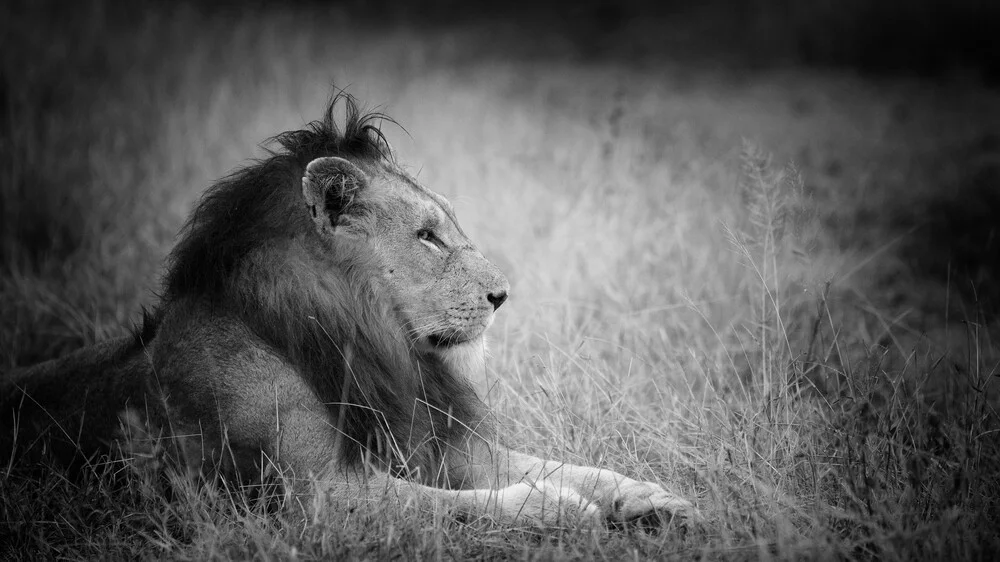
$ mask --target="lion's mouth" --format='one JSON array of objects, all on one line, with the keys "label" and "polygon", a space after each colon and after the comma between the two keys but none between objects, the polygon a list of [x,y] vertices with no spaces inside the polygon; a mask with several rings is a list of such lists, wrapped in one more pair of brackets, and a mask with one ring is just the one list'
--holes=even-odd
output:
[{"label": "lion's mouth", "polygon": [[427,340],[430,345],[435,348],[449,348],[469,340],[461,334],[457,333],[450,333],[448,334],[434,334],[427,336]]},{"label": "lion's mouth", "polygon": [[492,316],[489,321],[478,323],[470,323],[462,327],[454,326],[444,328],[434,333],[424,334],[418,339],[422,344],[434,349],[443,350],[476,340],[482,337],[486,330],[492,322]]},{"label": "lion's mouth", "polygon": [[446,349],[468,342],[472,341],[481,336],[484,330],[475,331],[471,332],[462,330],[453,330],[451,331],[427,335],[426,340],[427,344],[436,349]]}]

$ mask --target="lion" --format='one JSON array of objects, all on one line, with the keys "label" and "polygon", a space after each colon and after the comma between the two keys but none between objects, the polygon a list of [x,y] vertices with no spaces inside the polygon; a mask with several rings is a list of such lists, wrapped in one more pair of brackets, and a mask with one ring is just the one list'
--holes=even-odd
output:
[{"label": "lion", "polygon": [[[161,297],[132,333],[8,375],[0,384],[0,450],[27,458],[41,440],[57,459],[85,459],[110,451],[141,418],[150,430],[169,437],[180,463],[240,480],[262,474],[265,462],[280,466],[295,494],[308,500],[325,497],[344,502],[376,502],[394,498],[419,505],[445,505],[463,515],[489,515],[505,521],[553,524],[571,515],[594,521],[625,522],[649,516],[691,518],[693,506],[655,483],[638,481],[610,470],[537,458],[506,447],[495,421],[469,380],[485,369],[485,333],[509,295],[509,282],[465,235],[448,200],[420,183],[400,166],[376,123],[388,119],[383,113],[363,113],[354,97],[342,92],[332,98],[321,120],[272,138],[279,148],[212,185],[204,194],[167,259]],[[338,126],[334,108],[344,106],[345,122]]]}]

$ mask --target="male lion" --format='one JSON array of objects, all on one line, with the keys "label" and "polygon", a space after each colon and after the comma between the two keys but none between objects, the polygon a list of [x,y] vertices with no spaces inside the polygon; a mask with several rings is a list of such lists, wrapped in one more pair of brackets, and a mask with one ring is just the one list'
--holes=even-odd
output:
[{"label": "male lion", "polygon": [[[484,333],[508,295],[508,281],[473,245],[459,226],[450,203],[399,168],[375,122],[385,116],[361,113],[354,99],[342,93],[332,100],[322,121],[275,137],[282,150],[219,181],[206,192],[168,260],[162,298],[132,336],[99,344],[7,376],[2,382],[0,444],[2,453],[26,455],[43,436],[57,456],[85,458],[106,449],[140,415],[172,439],[181,461],[237,478],[262,473],[262,463],[274,463],[293,477],[295,493],[352,502],[397,497],[420,504],[444,504],[465,514],[492,514],[505,521],[552,523],[568,513],[620,522],[655,514],[687,515],[692,505],[655,484],[633,480],[613,471],[539,459],[499,446],[493,420],[468,380],[484,366]],[[338,101],[346,107],[346,123],[341,131],[333,117]]]}]

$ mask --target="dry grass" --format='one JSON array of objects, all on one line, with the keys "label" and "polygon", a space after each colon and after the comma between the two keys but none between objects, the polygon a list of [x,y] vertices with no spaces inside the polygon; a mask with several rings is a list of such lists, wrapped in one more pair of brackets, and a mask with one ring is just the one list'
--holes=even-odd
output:
[{"label": "dry grass", "polygon": [[508,60],[480,43],[477,29],[426,33],[357,24],[339,14],[199,14],[182,7],[115,16],[98,4],[85,10],[90,32],[56,19],[45,37],[23,31],[40,21],[31,9],[7,21],[5,32],[25,34],[4,53],[5,116],[0,122],[3,219],[0,272],[0,369],[23,365],[123,332],[155,291],[159,266],[184,218],[203,188],[257,151],[256,142],[318,116],[333,81],[395,116],[411,133],[386,129],[396,149],[422,181],[450,197],[471,236],[510,277],[513,294],[493,329],[489,400],[500,413],[516,445],[546,456],[601,465],[656,482],[696,500],[707,521],[686,533],[506,529],[483,520],[460,524],[439,513],[415,513],[388,506],[329,521],[304,521],[294,505],[213,485],[195,485],[176,476],[169,492],[116,461],[71,480],[57,470],[40,477],[4,460],[0,486],[0,558],[475,558],[980,559],[998,553],[998,451],[992,304],[976,301],[964,287],[992,281],[988,264],[940,277],[914,244],[926,219],[906,209],[933,207],[942,184],[959,193],[972,173],[997,165],[978,151],[1000,114],[995,100],[969,93],[956,105],[950,92],[907,83],[871,84],[848,76],[791,71],[738,74],[667,61],[645,70],[561,61]]}]

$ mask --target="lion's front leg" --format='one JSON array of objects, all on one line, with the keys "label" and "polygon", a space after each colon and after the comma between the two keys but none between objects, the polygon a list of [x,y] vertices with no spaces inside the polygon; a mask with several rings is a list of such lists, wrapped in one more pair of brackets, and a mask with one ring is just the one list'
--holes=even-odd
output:
[{"label": "lion's front leg", "polygon": [[[524,481],[497,488],[477,488],[456,490],[433,487],[395,477],[373,467],[367,470],[346,468],[333,461],[313,480],[317,493],[313,498],[320,499],[326,497],[334,498],[338,501],[361,505],[389,501],[424,509],[443,507],[470,517],[488,516],[507,523],[520,524],[526,523],[547,526],[571,523],[593,523],[601,520],[601,512],[595,504],[571,488],[543,480],[532,482]],[[315,504],[314,509],[322,510],[323,506]]]},{"label": "lion's front leg", "polygon": [[697,513],[692,503],[669,492],[656,483],[635,480],[610,470],[545,460],[508,450],[506,469],[511,479],[542,479],[558,486],[571,488],[595,504],[605,519],[614,522],[626,522],[652,515],[666,516],[671,519],[678,518],[684,520],[697,518]]},{"label": "lion's front leg", "polygon": [[471,517],[487,516],[506,523],[550,526],[576,522],[599,522],[602,516],[597,505],[573,488],[548,481],[468,481],[443,487],[432,486],[388,474],[383,467],[358,461],[346,463],[340,458],[336,435],[325,420],[312,409],[292,409],[285,411],[279,423],[281,435],[273,435],[273,441],[280,444],[277,456],[300,480],[292,485],[314,512],[324,512],[327,503],[355,506],[389,501],[423,510],[442,508]]}]

